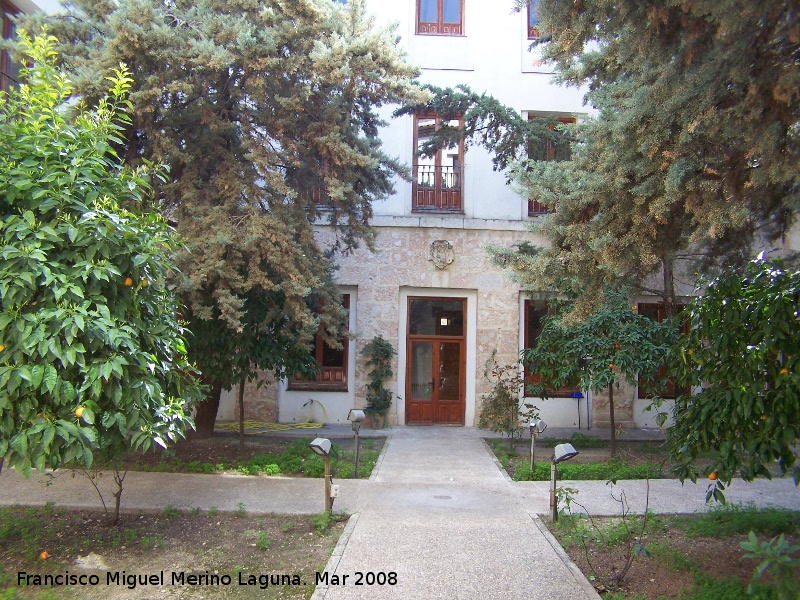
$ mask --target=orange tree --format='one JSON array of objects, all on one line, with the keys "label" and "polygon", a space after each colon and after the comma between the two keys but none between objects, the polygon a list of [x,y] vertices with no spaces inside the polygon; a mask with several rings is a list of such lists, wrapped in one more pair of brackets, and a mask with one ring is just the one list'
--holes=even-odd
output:
[{"label": "orange tree", "polygon": [[112,90],[92,111],[79,107],[69,119],[70,82],[54,68],[56,40],[43,34],[34,40],[22,33],[20,43],[34,66],[23,71],[25,84],[0,99],[0,367],[0,468],[5,460],[25,474],[75,461],[89,468],[97,451],[110,455],[131,447],[147,450],[154,442],[162,446],[179,438],[191,424],[186,403],[198,392],[186,355],[176,299],[165,283],[171,264],[169,258],[178,248],[173,232],[161,217],[124,211],[118,203],[137,204],[148,191],[147,170],[121,168],[112,147],[128,120],[123,111],[130,78],[123,66],[110,78]]},{"label": "orange tree", "polygon": [[671,321],[660,323],[639,314],[631,305],[625,292],[606,289],[604,303],[584,319],[569,314],[569,304],[564,302],[555,302],[553,313],[544,318],[542,331],[535,346],[524,351],[523,358],[531,372],[540,376],[540,382],[528,385],[527,395],[545,398],[550,396],[552,390],[565,385],[572,385],[597,393],[607,390],[609,395],[609,413],[611,429],[611,457],[616,454],[616,440],[614,404],[614,390],[623,380],[635,386],[638,376],[656,383],[669,351],[677,339],[679,328]]},{"label": "orange tree", "polygon": [[797,446],[800,435],[800,376],[796,373],[800,355],[800,270],[788,268],[779,260],[767,261],[763,255],[750,262],[742,273],[728,272],[714,279],[701,296],[688,309],[692,331],[683,339],[675,358],[675,369],[683,386],[696,388],[697,393],[678,396],[674,412],[674,425],[669,429],[668,446],[680,478],[695,481],[700,474],[695,464],[700,453],[711,453],[712,461],[705,471],[716,483],[709,488],[709,495],[724,501],[722,490],[737,475],[749,482],[758,476],[771,477],[770,466],[777,466],[783,474],[793,470],[795,482],[800,481]]}]

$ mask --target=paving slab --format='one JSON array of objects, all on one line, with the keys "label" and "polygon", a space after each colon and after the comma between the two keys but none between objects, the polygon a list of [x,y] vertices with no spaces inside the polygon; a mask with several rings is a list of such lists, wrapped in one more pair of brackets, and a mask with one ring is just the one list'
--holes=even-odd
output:
[{"label": "paving slab", "polygon": [[[248,513],[259,514],[275,513],[286,514],[318,514],[324,510],[324,480],[283,477],[157,473],[129,471],[123,483],[122,508],[124,512],[139,511],[159,511],[169,504],[179,509],[198,508],[205,511],[212,509],[231,512],[240,509],[240,502]],[[43,505],[50,501],[63,508],[103,508],[96,490],[84,476],[65,470],[58,471],[55,476],[34,474],[27,480],[12,470],[4,469],[0,477],[0,505]],[[336,511],[353,512],[357,507],[361,488],[368,482],[360,480],[348,480],[345,484],[346,491],[335,505]],[[97,483],[108,503],[113,500],[111,494],[116,489],[110,472],[103,472]]]},{"label": "paving slab", "polygon": [[[647,482],[643,480],[621,480],[612,486],[604,481],[557,481],[558,487],[574,489],[574,500],[582,506],[573,505],[573,512],[590,514],[594,516],[617,516],[621,514],[621,505],[618,500],[624,495],[628,510],[633,514],[644,514],[645,508],[657,514],[682,514],[708,511],[720,505],[714,502],[706,503],[705,498],[709,481],[687,482],[683,484],[676,480],[658,479],[650,481],[648,502]],[[760,480],[750,483],[735,479],[724,493],[728,504],[752,504],[759,507],[776,506],[800,511],[800,491],[791,477],[768,480]],[[550,482],[517,482],[513,485],[518,489],[524,504],[537,514],[547,514],[549,507],[549,496]]]}]

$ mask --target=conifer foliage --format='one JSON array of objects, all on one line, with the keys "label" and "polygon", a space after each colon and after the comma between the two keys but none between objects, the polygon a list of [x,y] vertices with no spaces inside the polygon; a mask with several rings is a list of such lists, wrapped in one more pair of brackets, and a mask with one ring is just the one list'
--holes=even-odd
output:
[{"label": "conifer foliage", "polygon": [[198,408],[198,430],[210,433],[221,390],[260,369],[271,369],[278,375],[315,368],[307,349],[321,322],[330,341],[336,340],[344,321],[337,290],[332,282],[332,258],[316,245],[312,223],[321,222],[331,225],[335,235],[334,250],[346,252],[362,243],[372,245],[372,203],[392,192],[392,177],[405,172],[398,162],[380,150],[378,107],[419,99],[415,69],[405,64],[392,29],[377,28],[359,0],[344,5],[327,0],[203,0],[199,2],[142,0],[76,0],[68,15],[49,19],[61,42],[65,66],[75,73],[78,91],[89,98],[97,94],[100,73],[123,60],[132,68],[134,117],[121,150],[130,165],[147,158],[161,159],[171,168],[168,181],[156,189],[165,202],[165,211],[187,242],[188,251],[177,258],[183,274],[178,287],[188,305],[186,316],[194,333],[189,349],[212,389],[211,404]]},{"label": "conifer foliage", "polygon": [[[493,248],[493,254],[526,288],[580,293],[573,310],[584,316],[603,303],[603,288],[612,283],[628,284],[636,291],[661,296],[669,314],[674,314],[680,274],[717,271],[720,266],[745,265],[756,243],[780,239],[794,222],[800,199],[800,3],[795,0],[648,1],[632,0],[540,0],[537,5],[541,31],[547,33],[537,42],[545,60],[554,61],[559,82],[587,86],[587,104],[592,107],[576,126],[559,127],[540,118],[530,122],[518,116],[520,109],[536,109],[535,97],[524,107],[506,108],[489,95],[472,93],[468,88],[436,89],[430,105],[442,113],[464,115],[463,132],[443,130],[427,150],[460,133],[493,151],[496,168],[512,167],[510,175],[527,196],[554,210],[536,225],[549,241],[548,247]],[[571,160],[546,160],[534,150],[547,145],[556,148],[573,140]],[[530,3],[520,0],[515,3],[520,9]]]},{"label": "conifer foliage", "polygon": [[[579,1],[543,0],[537,4],[543,31],[552,32],[543,49],[545,57],[554,60],[562,82],[589,85],[588,100],[600,113],[579,129],[573,159],[570,163],[540,163],[517,172],[531,194],[557,208],[555,214],[543,227],[552,245],[527,261],[525,268],[542,286],[577,277],[582,288],[595,298],[609,280],[626,279],[644,291],[660,293],[668,306],[674,303],[674,273],[746,264],[755,242],[780,238],[794,221],[800,199],[800,2],[781,0],[754,2],[744,0],[657,2],[594,0]],[[664,283],[658,284],[646,283],[650,274],[660,275]]]}]

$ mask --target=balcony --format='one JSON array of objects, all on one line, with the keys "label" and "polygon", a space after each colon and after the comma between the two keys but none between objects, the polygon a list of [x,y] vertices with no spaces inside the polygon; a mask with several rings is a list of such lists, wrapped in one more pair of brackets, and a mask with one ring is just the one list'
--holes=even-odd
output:
[{"label": "balcony", "polygon": [[463,213],[462,197],[461,166],[439,166],[416,164],[413,166],[412,207],[412,212],[432,212]]}]

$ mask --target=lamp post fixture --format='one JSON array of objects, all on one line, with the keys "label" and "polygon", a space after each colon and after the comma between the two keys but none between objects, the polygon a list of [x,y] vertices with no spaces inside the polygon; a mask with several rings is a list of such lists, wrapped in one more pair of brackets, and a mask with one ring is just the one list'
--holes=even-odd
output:
[{"label": "lamp post fixture", "polygon": [[569,442],[555,446],[551,461],[551,479],[550,504],[552,521],[556,522],[558,518],[556,494],[556,465],[561,462],[571,459],[579,453]]},{"label": "lamp post fixture", "polygon": [[359,432],[361,424],[365,418],[365,414],[364,410],[356,409],[351,409],[348,414],[347,420],[351,421],[354,434],[355,450],[355,478],[359,478],[359,457],[360,451]]},{"label": "lamp post fixture", "polygon": [[535,461],[535,440],[537,436],[544,432],[547,426],[547,425],[542,419],[532,419],[529,424],[531,439],[530,462],[530,472],[533,473]]},{"label": "lamp post fixture", "polygon": [[325,511],[329,513],[332,509],[331,484],[330,454],[331,444],[330,440],[325,438],[316,438],[308,445],[312,450],[323,459],[325,470]]}]

